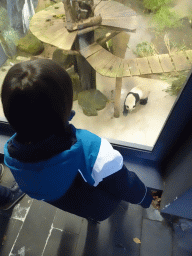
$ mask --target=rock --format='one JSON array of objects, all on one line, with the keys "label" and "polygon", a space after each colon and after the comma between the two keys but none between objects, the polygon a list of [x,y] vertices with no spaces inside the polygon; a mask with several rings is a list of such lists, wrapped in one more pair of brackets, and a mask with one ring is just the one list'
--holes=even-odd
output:
[{"label": "rock", "polygon": [[92,89],[90,90],[83,91],[78,94],[78,103],[82,108],[85,115],[90,116],[96,116],[98,115],[97,110],[101,110],[101,109],[105,108],[106,104],[108,100],[99,90]]},{"label": "rock", "polygon": [[73,59],[72,55],[68,55],[70,54],[64,52],[64,51],[60,49],[56,49],[53,53],[52,59],[66,69],[66,68],[70,67],[73,63]]},{"label": "rock", "polygon": [[78,98],[79,91],[80,93],[82,90],[81,86],[80,81],[79,75],[74,71],[74,66],[73,66],[65,71],[69,72],[68,73],[72,81],[73,91],[73,101],[77,100]]},{"label": "rock", "polygon": [[42,42],[30,32],[26,35],[26,36],[20,39],[17,46],[19,50],[24,52],[29,53],[33,55],[38,55],[42,53],[44,49],[44,46]]}]

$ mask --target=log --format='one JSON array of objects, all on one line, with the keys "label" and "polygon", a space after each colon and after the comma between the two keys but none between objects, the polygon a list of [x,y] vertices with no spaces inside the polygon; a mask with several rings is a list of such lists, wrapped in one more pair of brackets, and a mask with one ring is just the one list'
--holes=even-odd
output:
[{"label": "log", "polygon": [[73,27],[73,31],[76,30],[86,29],[84,28],[95,26],[101,24],[102,20],[101,16],[99,16],[95,17],[89,18],[84,21],[80,23],[78,23]]}]

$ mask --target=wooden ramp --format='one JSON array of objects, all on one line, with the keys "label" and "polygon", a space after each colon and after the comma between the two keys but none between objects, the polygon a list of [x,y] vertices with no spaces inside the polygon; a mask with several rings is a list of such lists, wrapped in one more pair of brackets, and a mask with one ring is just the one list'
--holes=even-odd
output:
[{"label": "wooden ramp", "polygon": [[111,53],[106,50],[96,43],[93,44],[79,51],[86,59],[93,68],[100,74],[104,76],[111,77],[118,77],[137,76],[147,74],[153,74],[177,71],[187,70],[191,69],[192,65],[192,50],[182,51],[175,53],[171,55],[167,54],[158,55],[147,57],[130,59],[126,60],[115,56]]}]

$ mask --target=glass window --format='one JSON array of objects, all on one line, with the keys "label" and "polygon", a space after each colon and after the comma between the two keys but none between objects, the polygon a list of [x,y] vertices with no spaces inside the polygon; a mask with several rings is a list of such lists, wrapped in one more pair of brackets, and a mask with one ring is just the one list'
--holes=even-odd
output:
[{"label": "glass window", "polygon": [[[72,122],[76,127],[86,129],[108,139],[116,144],[130,146],[142,149],[152,150],[173,107],[186,83],[191,72],[192,58],[192,2],[185,0],[176,1],[168,0],[156,1],[152,0],[98,1],[88,1],[75,5],[75,1],[44,1],[30,0],[27,4],[11,5],[11,1],[3,1],[0,5],[1,16],[0,21],[0,53],[1,57],[0,66],[0,86],[9,68],[15,63],[36,57],[52,58],[68,70],[73,82],[74,90],[74,96],[73,109],[77,112]],[[32,49],[26,43],[30,41],[35,45]],[[4,116],[0,105],[0,118]]]}]

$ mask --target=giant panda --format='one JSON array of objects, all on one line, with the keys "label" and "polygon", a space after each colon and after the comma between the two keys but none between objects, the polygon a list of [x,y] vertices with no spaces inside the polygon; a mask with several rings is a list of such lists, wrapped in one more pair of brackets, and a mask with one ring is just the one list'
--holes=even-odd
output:
[{"label": "giant panda", "polygon": [[127,116],[128,112],[130,111],[130,112],[134,109],[139,102],[142,106],[143,105],[147,104],[149,93],[150,93],[149,88],[147,85],[140,85],[135,87],[127,94],[127,95],[124,102],[124,108],[123,115],[126,116]]}]

